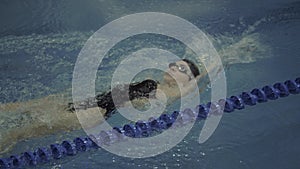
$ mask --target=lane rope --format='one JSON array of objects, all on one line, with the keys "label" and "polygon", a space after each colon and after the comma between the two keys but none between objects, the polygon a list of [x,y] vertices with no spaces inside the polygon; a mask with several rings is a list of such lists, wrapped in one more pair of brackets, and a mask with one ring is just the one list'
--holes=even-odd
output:
[{"label": "lane rope", "polygon": [[[194,120],[205,120],[210,115],[217,115],[223,113],[232,113],[235,109],[239,110],[244,109],[246,105],[249,106],[253,106],[259,103],[263,103],[269,100],[275,100],[279,98],[286,97],[292,94],[300,94],[300,77],[293,80],[287,80],[284,82],[279,82],[272,85],[268,85],[261,88],[256,88],[249,92],[243,92],[239,95],[229,97],[225,99],[221,99],[217,102],[197,105],[195,108],[188,108],[182,111],[175,111],[170,114],[165,113],[156,118],[152,117],[147,121],[137,121],[136,123],[126,124],[122,127],[113,127],[113,129],[109,131],[102,131],[96,135],[90,135],[87,137],[78,137],[71,141],[66,140],[59,144],[56,143],[46,147],[37,148],[36,150],[23,152],[19,155],[12,155],[6,158],[0,158],[0,169],[11,169],[28,167],[46,163],[57,159],[61,159],[68,156],[73,156],[81,152],[85,152],[94,149],[99,149],[101,146],[96,145],[96,142],[101,145],[110,145],[117,142],[126,140],[126,136],[131,137],[148,137],[161,132],[170,128],[174,128],[182,126]],[[222,108],[221,105],[225,105]]]}]

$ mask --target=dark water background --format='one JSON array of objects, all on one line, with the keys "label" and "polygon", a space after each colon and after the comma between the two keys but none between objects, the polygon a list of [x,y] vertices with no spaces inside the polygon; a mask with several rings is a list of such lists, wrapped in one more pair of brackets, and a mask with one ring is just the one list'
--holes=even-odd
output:
[{"label": "dark water background", "polygon": [[[170,13],[186,19],[204,31],[211,37],[216,48],[221,50],[233,44],[244,36],[254,33],[260,34],[262,44],[268,46],[271,52],[261,53],[254,51],[251,56],[256,59],[252,61],[240,57],[246,62],[232,64],[226,72],[228,87],[228,96],[276,82],[295,78],[300,76],[300,58],[299,53],[300,39],[300,1],[274,0],[253,1],[249,0],[237,0],[173,1],[169,0],[163,1],[154,0],[150,2],[142,0],[111,1],[99,0],[82,1],[78,0],[27,1],[15,0],[0,0],[0,102],[5,103],[37,98],[53,93],[57,93],[71,88],[72,72],[77,55],[87,39],[99,28],[112,20],[132,13],[149,11]],[[300,145],[299,96],[290,96],[290,97],[262,104],[229,114],[224,115],[216,131],[210,139],[203,144],[198,144],[197,140],[203,121],[197,124],[184,141],[166,153],[148,159],[132,159],[119,157],[102,150],[84,153],[71,158],[53,162],[48,165],[40,166],[36,168],[205,168],[209,169],[222,168],[238,169],[245,168],[253,169],[266,168],[295,169],[299,168]],[[72,138],[84,133],[79,132],[60,133],[56,135],[43,138],[38,138],[19,143],[16,149],[7,154],[18,153],[42,145],[47,145],[61,139],[61,137]],[[113,66],[115,60],[112,56],[106,61]],[[105,74],[110,72],[108,63]],[[263,55],[259,59],[257,55]]]}]

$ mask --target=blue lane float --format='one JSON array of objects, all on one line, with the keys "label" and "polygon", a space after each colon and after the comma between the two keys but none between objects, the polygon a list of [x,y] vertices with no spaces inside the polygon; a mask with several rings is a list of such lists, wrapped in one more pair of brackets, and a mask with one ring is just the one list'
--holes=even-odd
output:
[{"label": "blue lane float", "polygon": [[91,135],[88,137],[78,137],[71,141],[66,140],[59,144],[52,144],[47,147],[38,148],[34,151],[29,151],[22,153],[19,155],[12,155],[7,158],[0,158],[0,169],[11,169],[28,167],[46,163],[56,159],[61,159],[68,156],[74,156],[78,153],[100,148],[96,143],[109,145],[119,141],[125,140],[126,136],[131,137],[148,137],[154,134],[162,131],[174,126],[174,125],[181,126],[194,120],[204,120],[209,116],[209,112],[215,114],[219,114],[224,112],[229,113],[233,112],[236,109],[240,110],[245,108],[245,105],[253,106],[259,103],[267,102],[269,100],[275,100],[282,97],[286,97],[292,94],[300,94],[300,77],[294,80],[288,80],[283,83],[276,83],[273,85],[267,85],[260,89],[256,88],[249,92],[243,92],[239,95],[230,97],[225,99],[221,99],[215,103],[210,102],[206,104],[201,104],[192,109],[187,108],[183,111],[175,111],[170,114],[163,114],[157,118],[151,118],[147,121],[139,121],[133,124],[127,124],[122,127],[114,127],[109,131],[102,131],[97,135]]}]

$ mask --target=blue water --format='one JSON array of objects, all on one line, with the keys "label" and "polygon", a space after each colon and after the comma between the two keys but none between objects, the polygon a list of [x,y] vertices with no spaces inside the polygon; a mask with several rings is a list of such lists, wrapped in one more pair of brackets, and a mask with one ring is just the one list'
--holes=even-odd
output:
[{"label": "blue water", "polygon": [[[71,88],[72,73],[77,56],[85,41],[99,28],[109,22],[122,16],[138,12],[152,11],[170,13],[181,17],[191,22],[208,34],[219,52],[225,57],[232,57],[234,49],[227,46],[237,46],[240,55],[234,59],[240,60],[230,64],[226,71],[228,97],[236,94],[269,84],[295,78],[300,76],[300,21],[300,1],[272,0],[258,1],[207,1],[154,1],[150,3],[146,1],[95,1],[34,1],[28,2],[17,0],[13,1],[3,0],[0,4],[0,42],[0,92],[0,103],[14,102],[43,97],[49,94],[58,93]],[[217,129],[209,140],[201,145],[197,141],[203,122],[197,122],[187,137],[179,144],[169,151],[154,157],[142,159],[135,159],[120,157],[103,150],[91,151],[36,167],[37,168],[159,168],[202,168],[209,169],[222,168],[239,169],[268,168],[297,169],[300,165],[299,159],[300,149],[299,95],[294,95],[262,104],[224,115]],[[66,133],[59,133],[41,138],[35,138],[18,143],[14,149],[3,156],[22,152],[84,134],[82,130]],[[118,63],[117,58],[133,48],[124,46],[124,50],[112,51],[113,55],[105,60],[108,64],[103,68],[104,74],[111,73],[111,68]],[[257,50],[248,51],[243,47],[251,42],[257,45]],[[158,43],[157,45],[182,53],[181,48],[176,48]],[[254,37],[259,34],[259,39],[243,42]],[[118,123],[118,118],[109,119],[114,123]],[[107,86],[99,84],[100,91]],[[107,81],[110,77],[102,77]]]}]

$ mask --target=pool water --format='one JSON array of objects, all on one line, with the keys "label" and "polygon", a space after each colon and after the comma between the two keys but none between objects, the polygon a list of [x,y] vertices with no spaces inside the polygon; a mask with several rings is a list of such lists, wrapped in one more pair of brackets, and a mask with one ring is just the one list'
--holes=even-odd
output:
[{"label": "pool water", "polygon": [[[300,2],[294,1],[273,1],[267,0],[254,2],[250,1],[207,1],[154,1],[150,3],[146,1],[101,1],[47,1],[27,2],[26,1],[0,1],[1,16],[0,41],[0,99],[0,103],[17,102],[43,97],[47,95],[66,91],[70,92],[72,80],[72,72],[79,52],[88,38],[99,28],[112,20],[131,13],[150,11],[170,13],[186,19],[204,31],[213,43],[221,57],[224,65],[228,65],[225,71],[227,82],[227,96],[236,95],[254,88],[295,78],[300,76],[300,31]],[[218,127],[211,137],[203,144],[198,143],[199,134],[204,122],[196,122],[192,130],[184,140],[170,150],[162,154],[148,158],[137,159],[121,157],[101,149],[82,153],[75,156],[53,161],[47,164],[37,166],[36,168],[162,168],[205,168],[209,169],[222,168],[238,169],[243,168],[280,168],[295,169],[299,167],[300,141],[299,105],[300,99],[299,95],[292,95],[285,98],[261,104],[228,114],[224,114]],[[96,88],[99,92],[107,90],[114,68],[130,53],[146,47],[156,47],[169,50],[183,57],[195,57],[180,43],[164,36],[143,35],[127,39],[116,46],[107,54],[97,75]],[[34,138],[19,142],[12,150],[0,156],[6,157],[12,154],[16,154],[67,139],[72,139],[85,133],[81,131],[65,132],[39,138]],[[118,114],[108,120],[113,124],[124,123]],[[201,95],[201,102],[206,103],[209,97],[209,90]]]}]

